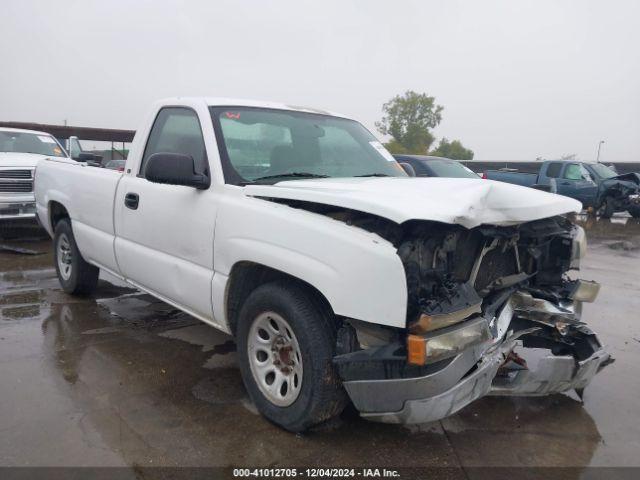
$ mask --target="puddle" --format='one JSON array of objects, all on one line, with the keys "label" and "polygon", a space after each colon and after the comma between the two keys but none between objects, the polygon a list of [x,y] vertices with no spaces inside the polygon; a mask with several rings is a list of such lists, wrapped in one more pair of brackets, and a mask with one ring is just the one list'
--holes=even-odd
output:
[{"label": "puddle", "polygon": [[234,348],[234,351],[221,353],[216,353],[214,348],[214,354],[203,364],[203,368],[211,370],[216,369],[230,367],[237,367],[237,358],[235,350],[235,344],[233,344]]},{"label": "puddle", "polygon": [[224,404],[241,402],[246,396],[246,394],[239,370],[235,368],[218,368],[212,371],[211,375],[204,378],[195,385],[192,390],[193,395],[200,400],[214,404]]},{"label": "puddle", "polygon": [[203,322],[198,324],[170,330],[157,334],[165,338],[181,341],[201,347],[201,351],[212,354],[202,366],[206,369],[212,371],[209,375],[199,381],[192,389],[193,395],[199,399],[214,404],[236,403],[247,400],[239,369],[237,367],[236,346],[230,336]]},{"label": "puddle", "polygon": [[21,306],[4,308],[0,311],[2,320],[18,320],[37,317],[40,315],[40,305],[24,305],[26,306]]},{"label": "puddle", "polygon": [[128,293],[110,298],[100,298],[96,300],[97,304],[104,308],[113,316],[119,317],[126,320],[131,325],[148,328],[161,327],[165,328],[182,326],[198,322],[196,319],[167,304],[162,302],[147,294],[133,290],[134,293]]},{"label": "puddle", "polygon": [[39,303],[43,297],[43,290],[28,290],[26,291],[21,291],[2,294],[0,297],[0,306],[10,305],[31,304]]},{"label": "puddle", "polygon": [[180,340],[194,345],[201,346],[203,352],[207,352],[211,351],[217,354],[225,354],[235,350],[235,343],[231,348],[228,344],[230,343],[230,336],[205,323],[198,321],[198,323],[193,325],[165,331],[159,334],[159,336],[167,338]]},{"label": "puddle", "polygon": [[6,244],[0,244],[0,252],[13,254],[20,255],[42,255],[47,252],[36,251],[35,250],[17,246]]},{"label": "puddle", "polygon": [[106,327],[88,330],[81,332],[82,335],[93,335],[102,334],[119,333],[123,331],[123,328],[119,327],[112,326],[110,327]]},{"label": "puddle", "polygon": [[426,423],[418,424],[409,424],[401,426],[412,434],[431,433],[439,434],[440,435],[444,435],[444,431],[441,423],[439,421],[435,422]]},{"label": "puddle", "polygon": [[0,288],[9,290],[20,290],[21,288],[28,287],[32,288],[40,286],[44,281],[55,279],[55,269],[51,268],[36,270],[25,270],[7,271],[0,274]]},{"label": "puddle", "polygon": [[630,241],[626,240],[624,241],[618,241],[606,244],[610,249],[615,250],[633,251],[638,249],[640,247],[634,243]]}]

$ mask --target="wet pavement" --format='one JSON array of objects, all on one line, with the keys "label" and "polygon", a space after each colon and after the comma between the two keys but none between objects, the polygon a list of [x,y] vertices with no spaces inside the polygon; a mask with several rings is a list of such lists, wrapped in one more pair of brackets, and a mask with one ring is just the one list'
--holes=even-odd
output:
[{"label": "wet pavement", "polygon": [[584,405],[574,393],[540,398],[484,398],[444,421],[416,426],[396,426],[365,422],[350,411],[333,424],[300,436],[287,433],[261,418],[247,398],[236,363],[235,345],[230,337],[161,302],[106,277],[94,298],[75,298],[62,293],[55,277],[49,240],[0,240],[0,466],[120,466],[132,469],[149,466],[261,466],[451,467],[444,476],[458,478],[473,477],[473,466],[559,466],[580,467],[563,473],[563,478],[579,478],[586,466],[640,466],[640,223],[633,219],[596,220],[580,218],[588,233],[589,251],[580,276],[603,284],[597,303],[585,305],[584,320],[595,329],[617,361],[596,377],[585,392]]}]

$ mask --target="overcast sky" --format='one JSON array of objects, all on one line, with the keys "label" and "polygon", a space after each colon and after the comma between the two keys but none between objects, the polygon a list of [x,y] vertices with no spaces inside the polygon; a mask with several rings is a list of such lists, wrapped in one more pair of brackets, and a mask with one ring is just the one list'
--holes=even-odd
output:
[{"label": "overcast sky", "polygon": [[475,159],[524,160],[575,153],[583,160],[594,160],[598,141],[605,140],[601,158],[607,161],[640,161],[640,1],[543,0],[527,1],[404,1],[294,0],[280,1],[218,0],[186,1],[62,0],[54,1],[2,0],[0,15],[0,119],[76,125],[135,129],[152,101],[160,97],[186,95],[225,96],[279,101],[333,110],[352,116],[376,133],[374,123],[381,115],[381,105],[392,96],[410,89],[433,95],[444,108],[443,121],[434,133],[439,137],[457,138],[476,153]]}]

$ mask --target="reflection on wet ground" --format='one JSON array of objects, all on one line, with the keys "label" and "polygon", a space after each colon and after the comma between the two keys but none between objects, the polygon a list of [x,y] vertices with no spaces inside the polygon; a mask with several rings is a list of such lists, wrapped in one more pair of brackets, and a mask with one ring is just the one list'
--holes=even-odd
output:
[{"label": "reflection on wet ground", "polygon": [[[587,229],[591,248],[580,276],[603,283],[599,302],[585,307],[585,319],[597,330],[617,360],[587,388],[583,405],[574,394],[539,398],[484,398],[443,422],[407,427],[365,422],[349,411],[333,425],[302,435],[288,434],[259,417],[247,397],[237,367],[235,345],[230,337],[149,296],[104,279],[95,298],[74,298],[62,293],[55,278],[48,241],[9,244],[41,252],[37,255],[0,251],[0,432],[0,465],[225,466],[282,466],[286,465],[454,467],[450,474],[459,478],[455,469],[477,466],[624,466],[640,465],[640,385],[637,366],[640,362],[640,285],[637,278],[640,265],[640,224],[633,219],[595,220],[581,216],[578,220]],[[622,247],[611,245],[627,241]]]}]

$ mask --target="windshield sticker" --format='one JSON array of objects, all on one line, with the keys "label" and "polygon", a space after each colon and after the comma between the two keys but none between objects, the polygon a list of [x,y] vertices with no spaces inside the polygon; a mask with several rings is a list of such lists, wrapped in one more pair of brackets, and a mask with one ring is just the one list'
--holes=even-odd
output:
[{"label": "windshield sticker", "polygon": [[38,135],[39,140],[44,143],[49,143],[54,144],[56,143],[55,140],[51,137],[44,135]]},{"label": "windshield sticker", "polygon": [[225,115],[228,119],[232,119],[236,120],[240,119],[240,112],[233,112],[227,111],[226,113],[225,111]]},{"label": "windshield sticker", "polygon": [[369,144],[379,152],[387,161],[393,162],[397,161],[395,159],[386,149],[379,141],[370,141]]}]

